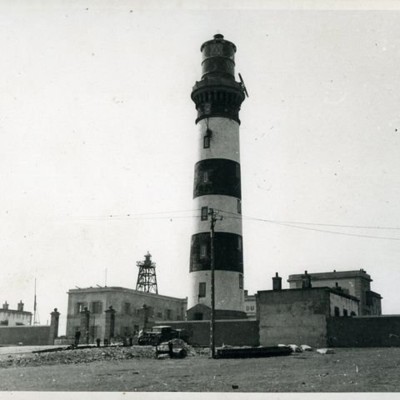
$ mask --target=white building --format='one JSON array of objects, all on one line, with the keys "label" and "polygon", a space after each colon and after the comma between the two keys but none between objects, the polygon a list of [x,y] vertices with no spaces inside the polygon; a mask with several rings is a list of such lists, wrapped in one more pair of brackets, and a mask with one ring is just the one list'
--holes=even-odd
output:
[{"label": "white building", "polygon": [[30,312],[24,311],[24,304],[21,300],[18,304],[17,310],[9,309],[9,305],[6,301],[0,310],[0,326],[16,326],[31,325],[32,319],[32,313]]}]

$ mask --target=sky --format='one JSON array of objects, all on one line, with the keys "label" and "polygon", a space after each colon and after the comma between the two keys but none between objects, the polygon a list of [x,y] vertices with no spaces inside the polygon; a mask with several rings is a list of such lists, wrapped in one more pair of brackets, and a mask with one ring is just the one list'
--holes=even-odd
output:
[{"label": "sky", "polygon": [[400,314],[400,306],[397,292],[400,279],[400,173],[400,11],[378,10],[322,10],[302,8],[277,9],[274,2],[201,2],[196,6],[191,2],[86,1],[56,2],[0,2],[0,221],[0,304],[7,300],[13,309],[21,299],[28,311],[32,311],[36,277],[39,319],[44,325],[55,306],[61,313],[61,325],[65,326],[68,289],[101,285],[136,288],[137,264],[149,250],[156,265],[159,293],[182,298],[188,296],[190,236],[200,211],[194,210],[192,194],[194,165],[197,160],[195,108],[189,93],[201,74],[201,44],[218,32],[237,45],[236,70],[243,75],[250,97],[244,101],[240,115],[244,265],[245,288],[251,293],[272,288],[272,277],[278,271],[286,288],[289,274],[364,269],[372,276],[372,290],[381,294],[384,314]]}]

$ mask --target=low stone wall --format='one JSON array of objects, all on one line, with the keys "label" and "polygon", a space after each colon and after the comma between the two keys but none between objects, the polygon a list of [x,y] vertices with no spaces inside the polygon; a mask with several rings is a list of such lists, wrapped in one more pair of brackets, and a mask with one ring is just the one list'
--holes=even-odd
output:
[{"label": "low stone wall", "polygon": [[[216,321],[215,330],[215,340],[216,346],[226,345],[239,346],[259,346],[259,323],[255,320],[221,320]],[[176,329],[185,329],[189,334],[189,343],[195,345],[208,346],[210,342],[210,325],[209,321],[163,321],[161,325],[169,325]]]},{"label": "low stone wall", "polygon": [[382,316],[360,317],[344,317],[328,318],[327,323],[328,346],[333,347],[396,347],[400,346],[400,315],[394,316]]},{"label": "low stone wall", "polygon": [[18,344],[27,345],[48,345],[54,343],[50,343],[50,326],[15,326],[11,327],[0,327],[0,345],[20,345]]}]

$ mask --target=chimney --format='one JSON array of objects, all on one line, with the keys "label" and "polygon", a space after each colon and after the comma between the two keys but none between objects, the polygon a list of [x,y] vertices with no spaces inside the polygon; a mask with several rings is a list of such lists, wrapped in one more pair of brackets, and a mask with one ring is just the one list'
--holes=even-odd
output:
[{"label": "chimney", "polygon": [[24,302],[23,304],[22,299],[18,304],[18,311],[23,311],[24,309]]},{"label": "chimney", "polygon": [[280,277],[279,276],[277,271],[275,277],[272,278],[273,282],[273,290],[276,291],[281,290],[282,288],[282,278]]},{"label": "chimney", "polygon": [[339,285],[338,282],[335,282],[335,289],[339,291],[342,291],[342,289]]},{"label": "chimney", "polygon": [[245,298],[248,297],[248,290],[244,290],[244,294]]},{"label": "chimney", "polygon": [[9,304],[7,302],[6,300],[2,307],[4,310],[8,310],[9,308]]},{"label": "chimney", "polygon": [[311,277],[306,270],[304,275],[302,277],[302,288],[304,289],[308,289],[312,287],[311,282]]}]

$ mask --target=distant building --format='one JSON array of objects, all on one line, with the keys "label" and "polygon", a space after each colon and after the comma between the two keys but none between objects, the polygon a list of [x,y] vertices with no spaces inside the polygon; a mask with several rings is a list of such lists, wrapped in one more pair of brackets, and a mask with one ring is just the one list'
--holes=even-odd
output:
[{"label": "distant building", "polygon": [[186,318],[187,299],[178,298],[119,287],[93,287],[80,289],[71,289],[68,293],[68,308],[66,333],[68,338],[74,338],[77,331],[80,331],[80,341],[92,343],[97,339],[106,340],[131,337],[145,326],[149,326],[162,321],[182,321]]},{"label": "distant building", "polygon": [[244,293],[244,303],[245,311],[247,318],[248,318],[252,319],[256,317],[256,296],[254,295],[249,295],[247,290],[245,290]]},{"label": "distant building", "polygon": [[[319,273],[290,275],[288,281],[290,285],[290,289],[281,289],[281,279],[277,273],[273,280],[273,290],[258,291],[256,296],[257,308],[257,319],[259,323],[260,345],[275,345],[279,343],[285,343],[308,344],[312,346],[343,345],[349,343],[358,346],[368,343],[363,336],[363,330],[368,330],[369,325],[375,329],[383,329],[385,321],[379,322],[381,314],[381,295],[370,290],[371,277],[363,269],[355,271],[338,271]],[[373,343],[384,343],[384,335]],[[353,332],[347,340],[343,332],[349,333],[353,328]],[[393,328],[394,319],[388,326]]]},{"label": "distant building", "polygon": [[0,310],[0,326],[18,326],[31,325],[32,319],[32,313],[30,312],[24,311],[24,304],[21,300],[17,305],[17,310],[9,309],[9,305],[6,301]]},{"label": "distant building", "polygon": [[[0,346],[31,345],[53,345],[58,335],[59,319],[60,314],[56,307],[50,314],[51,318],[50,321],[50,325],[44,325],[30,324],[32,313],[24,312],[22,302],[20,302],[19,307],[22,310],[9,310],[7,302],[4,304],[2,309],[0,309],[0,315],[2,315],[5,308],[7,313],[11,312],[13,317],[15,317],[15,313],[19,313],[20,318],[22,314],[23,321],[27,320],[29,323],[25,324],[22,322],[18,322],[12,325],[11,324],[7,325],[4,324],[0,325]],[[14,322],[16,318],[9,318]]]},{"label": "distant building", "polygon": [[[371,290],[370,283],[372,280],[369,274],[368,274],[362,269],[359,270],[345,271],[338,271],[318,273],[313,273],[307,274],[310,280],[310,284],[312,288],[321,287],[327,287],[336,289],[359,299],[359,310],[358,315],[382,315],[381,302],[381,295]],[[299,275],[290,275],[288,279],[291,289],[297,289],[302,287],[305,275],[297,274]]]},{"label": "distant building", "polygon": [[266,346],[282,343],[308,344],[312,346],[327,346],[327,322],[329,318],[340,316],[358,316],[359,300],[355,297],[336,289],[325,287],[305,287],[297,289],[288,289],[259,291],[256,296],[257,302],[257,317],[259,324],[260,344]]}]

